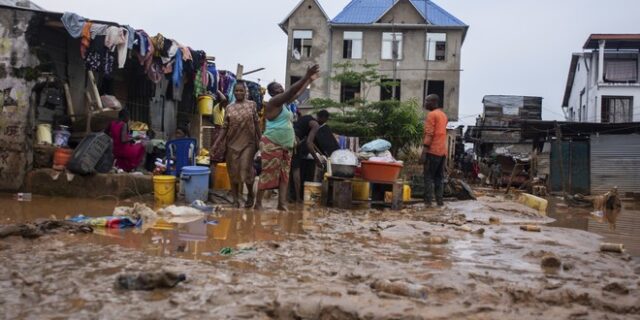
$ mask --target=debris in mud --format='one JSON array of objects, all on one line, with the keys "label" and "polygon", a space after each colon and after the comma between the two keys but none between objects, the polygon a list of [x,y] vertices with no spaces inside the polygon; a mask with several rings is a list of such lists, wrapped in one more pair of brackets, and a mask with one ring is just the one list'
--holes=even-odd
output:
[{"label": "debris in mud", "polygon": [[401,296],[409,297],[419,299],[427,299],[427,290],[422,286],[402,281],[398,281],[392,282],[388,280],[376,280],[371,284],[371,288],[377,291],[390,294]]},{"label": "debris in mud", "polygon": [[600,250],[604,252],[608,252],[623,253],[624,251],[624,246],[623,244],[609,243],[602,243],[600,247]]},{"label": "debris in mud", "polygon": [[12,236],[21,236],[25,238],[33,239],[38,238],[47,234],[52,234],[61,232],[76,233],[92,233],[93,229],[91,226],[84,224],[67,221],[53,220],[47,220],[37,223],[31,223],[8,225],[0,227],[0,239]]},{"label": "debris in mud", "polygon": [[447,238],[443,236],[431,236],[427,238],[426,242],[429,244],[436,244],[434,245],[440,244],[444,244],[448,243],[448,238]]},{"label": "debris in mud", "polygon": [[520,226],[520,229],[524,231],[533,232],[541,232],[541,228],[540,226],[532,225],[522,225],[524,226]]},{"label": "debris in mud", "polygon": [[135,274],[123,274],[118,276],[115,283],[115,288],[122,290],[139,290],[150,291],[155,289],[168,288],[173,288],[179,283],[186,280],[186,275],[165,271],[161,272],[157,272],[153,273],[151,272]]},{"label": "debris in mud", "polygon": [[489,219],[489,223],[492,224],[500,224],[500,218],[493,216],[492,215]]},{"label": "debris in mud", "polygon": [[542,257],[541,264],[542,268],[552,269],[556,269],[560,268],[562,263],[558,257],[552,254],[547,254]]},{"label": "debris in mud", "polygon": [[616,294],[623,295],[628,295],[630,291],[627,287],[617,282],[613,282],[608,284],[603,288],[603,291],[611,292]]},{"label": "debris in mud", "polygon": [[477,235],[483,235],[485,233],[485,229],[483,228],[479,228],[481,229],[478,229],[474,231],[471,232],[472,234]]},{"label": "debris in mud", "polygon": [[574,264],[570,262],[565,262],[567,263],[564,263],[562,267],[564,271],[569,271],[574,269],[575,267],[575,265]]}]

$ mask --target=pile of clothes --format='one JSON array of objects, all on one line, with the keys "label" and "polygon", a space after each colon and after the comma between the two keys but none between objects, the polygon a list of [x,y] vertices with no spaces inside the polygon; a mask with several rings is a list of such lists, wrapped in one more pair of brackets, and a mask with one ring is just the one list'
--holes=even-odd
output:
[{"label": "pile of clothes", "polygon": [[394,163],[400,163],[403,161],[397,161],[393,156],[390,150],[392,146],[391,143],[383,139],[377,139],[366,144],[362,146],[361,150],[358,154],[358,158],[361,160],[365,160],[377,162]]}]

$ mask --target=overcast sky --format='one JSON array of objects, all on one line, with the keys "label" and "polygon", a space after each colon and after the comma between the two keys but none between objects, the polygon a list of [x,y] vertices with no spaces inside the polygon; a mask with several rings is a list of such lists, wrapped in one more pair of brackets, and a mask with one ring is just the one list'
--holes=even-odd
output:
[{"label": "overcast sky", "polygon": [[[473,124],[476,115],[482,112],[481,98],[488,94],[530,95],[543,97],[543,119],[562,119],[561,104],[572,52],[579,52],[590,33],[640,33],[640,0],[439,0],[434,1],[470,26],[463,48],[462,61],[460,112],[461,123]],[[219,67],[234,70],[237,63],[243,63],[246,70],[263,67],[267,70],[247,77],[252,80],[260,80],[263,85],[273,80],[284,81],[287,37],[277,25],[297,4],[299,0],[236,0],[232,1],[212,0],[112,0],[106,1],[84,0],[33,0],[39,5],[51,11],[72,11],[88,18],[112,21],[143,29],[152,35],[158,32],[193,48],[205,50],[208,54],[216,56]],[[319,0],[332,19],[350,0]]]}]

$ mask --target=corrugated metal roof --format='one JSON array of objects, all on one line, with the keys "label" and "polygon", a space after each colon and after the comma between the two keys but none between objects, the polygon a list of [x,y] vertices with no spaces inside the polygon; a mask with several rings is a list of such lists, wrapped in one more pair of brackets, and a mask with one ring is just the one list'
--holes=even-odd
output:
[{"label": "corrugated metal roof", "polygon": [[41,7],[31,1],[25,0],[0,0],[0,5],[21,8],[29,9],[34,10],[43,10],[45,9]]},{"label": "corrugated metal roof", "polygon": [[[399,1],[393,0],[352,0],[331,22],[337,24],[371,24],[376,22],[382,15],[393,7]],[[431,25],[440,26],[451,26],[464,27],[466,24],[433,2],[428,0],[410,0],[415,7]]]}]

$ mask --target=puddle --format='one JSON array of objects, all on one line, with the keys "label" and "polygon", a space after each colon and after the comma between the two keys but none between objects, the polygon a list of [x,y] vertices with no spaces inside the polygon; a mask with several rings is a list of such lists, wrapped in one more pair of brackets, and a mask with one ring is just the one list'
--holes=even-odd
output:
[{"label": "puddle", "polygon": [[623,243],[628,253],[636,257],[640,257],[640,220],[640,204],[635,202],[623,202],[620,212],[605,212],[601,217],[591,213],[592,209],[588,208],[576,208],[565,205],[563,201],[554,197],[549,199],[549,206],[548,208],[549,216],[557,220],[549,225],[551,226],[583,230],[603,236],[602,242]]},{"label": "puddle", "polygon": [[[142,233],[136,229],[113,229],[95,228],[93,234],[77,236],[68,241],[88,242],[103,245],[115,245],[138,250],[150,255],[161,257],[175,257],[194,260],[218,260],[223,257],[218,253],[223,247],[235,248],[244,244],[250,245],[259,241],[281,241],[291,234],[303,234],[305,229],[320,229],[309,221],[309,213],[300,211],[287,213],[262,213],[246,210],[225,210],[222,214],[218,214],[196,219],[174,219],[184,223],[170,223],[161,219],[151,228]],[[132,205],[131,201],[119,202],[115,199],[75,199],[34,196],[31,202],[18,202],[9,195],[1,195],[0,200],[2,224],[26,222],[54,217],[62,219],[80,214],[91,217],[106,216],[111,215],[116,205]]]}]

